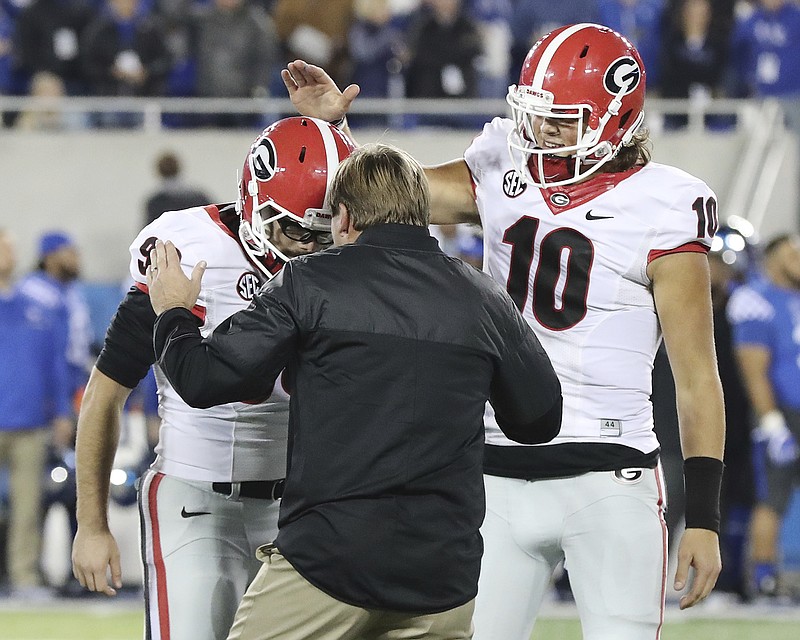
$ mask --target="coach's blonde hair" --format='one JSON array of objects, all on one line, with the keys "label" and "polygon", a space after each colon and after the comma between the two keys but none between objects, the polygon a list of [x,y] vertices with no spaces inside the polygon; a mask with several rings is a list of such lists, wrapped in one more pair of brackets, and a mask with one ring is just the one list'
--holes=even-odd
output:
[{"label": "coach's blonde hair", "polygon": [[427,227],[430,219],[430,194],[427,180],[420,164],[404,151],[385,144],[368,144],[357,149],[341,163],[330,186],[329,201],[333,214],[337,216],[339,204],[345,205],[349,213],[355,230],[360,231],[377,224],[396,223]]}]

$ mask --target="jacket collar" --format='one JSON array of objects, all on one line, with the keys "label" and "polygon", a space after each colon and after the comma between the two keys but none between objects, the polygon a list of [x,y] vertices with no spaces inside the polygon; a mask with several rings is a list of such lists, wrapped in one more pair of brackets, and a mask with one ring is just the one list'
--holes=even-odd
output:
[{"label": "jacket collar", "polygon": [[364,230],[354,243],[357,244],[426,251],[441,251],[437,240],[431,236],[428,228],[409,224],[386,223],[372,226]]}]

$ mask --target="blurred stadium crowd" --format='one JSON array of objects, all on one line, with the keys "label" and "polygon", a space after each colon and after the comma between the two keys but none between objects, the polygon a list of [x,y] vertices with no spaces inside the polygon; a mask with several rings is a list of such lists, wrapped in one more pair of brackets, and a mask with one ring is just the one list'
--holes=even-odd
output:
[{"label": "blurred stadium crowd", "polygon": [[[325,67],[341,87],[356,81],[365,97],[460,98],[471,97],[502,98],[518,73],[526,52],[537,38],[558,25],[579,22],[597,22],[611,27],[628,37],[641,53],[648,73],[648,95],[705,101],[712,97],[779,97],[792,102],[784,108],[795,121],[800,85],[800,9],[794,0],[537,0],[0,0],[0,96],[136,96],[248,98],[285,95],[278,71],[296,57]],[[60,116],[6,112],[4,124],[25,127],[135,126],[139,121],[128,113]],[[170,126],[259,126],[252,116],[224,113],[171,119]],[[680,116],[667,124],[681,126]]]}]

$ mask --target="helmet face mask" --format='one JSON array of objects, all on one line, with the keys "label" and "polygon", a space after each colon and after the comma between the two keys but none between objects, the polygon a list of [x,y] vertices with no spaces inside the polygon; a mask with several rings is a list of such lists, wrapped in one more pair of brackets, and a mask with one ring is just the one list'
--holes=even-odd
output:
[{"label": "helmet face mask", "polygon": [[[323,234],[330,233],[331,214],[327,207],[328,187],[340,162],[350,154],[354,148],[352,142],[337,129],[327,122],[307,117],[294,117],[280,120],[263,131],[252,144],[245,160],[239,187],[237,210],[240,219],[239,236],[241,245],[254,264],[269,278],[273,277],[291,257],[305,251],[290,252],[277,246],[273,234],[277,227],[295,229],[299,227],[308,230],[308,235],[295,231],[285,235],[290,241],[302,243],[316,240],[324,247],[326,239]],[[309,240],[300,240],[301,235]]]},{"label": "helmet face mask", "polygon": [[[630,143],[644,118],[643,108],[645,84],[645,71],[638,52],[625,38],[608,28],[588,23],[562,27],[546,35],[533,46],[524,62],[518,85],[509,86],[507,101],[511,108],[514,128],[508,137],[508,145],[513,163],[524,180],[539,187],[553,187],[578,182],[596,172],[617,154],[621,147]],[[577,138],[574,143],[557,146],[543,146],[540,133],[541,122],[548,119],[564,122],[574,120],[577,126]]]}]

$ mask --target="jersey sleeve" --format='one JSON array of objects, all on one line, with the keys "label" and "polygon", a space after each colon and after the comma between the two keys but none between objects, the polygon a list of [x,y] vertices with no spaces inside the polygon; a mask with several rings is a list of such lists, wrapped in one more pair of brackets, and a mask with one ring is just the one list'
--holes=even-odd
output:
[{"label": "jersey sleeve", "polygon": [[155,361],[152,335],[156,316],[147,295],[136,287],[132,287],[125,298],[120,304],[107,330],[102,350],[97,359],[96,366],[101,372],[118,383],[133,390],[147,373],[149,368]]},{"label": "jersey sleeve", "polygon": [[701,180],[680,172],[676,174],[666,175],[664,180],[656,187],[659,193],[670,200],[661,203],[653,202],[653,209],[659,213],[644,211],[643,215],[657,215],[656,233],[648,255],[648,263],[659,257],[670,254],[690,252],[707,253],[718,226],[717,199],[713,191]]},{"label": "jersey sleeve", "polygon": [[729,301],[727,308],[727,315],[732,327],[732,332],[734,345],[738,346],[747,344],[763,346],[769,348],[771,344],[772,323],[775,313],[773,305],[757,291],[748,286],[742,286],[735,291]]},{"label": "jersey sleeve", "polygon": [[484,125],[483,132],[475,138],[465,152],[464,158],[472,175],[473,180],[476,184],[480,184],[485,172],[489,167],[496,166],[498,161],[507,161],[508,156],[507,137],[514,124],[509,119],[497,117]]}]

